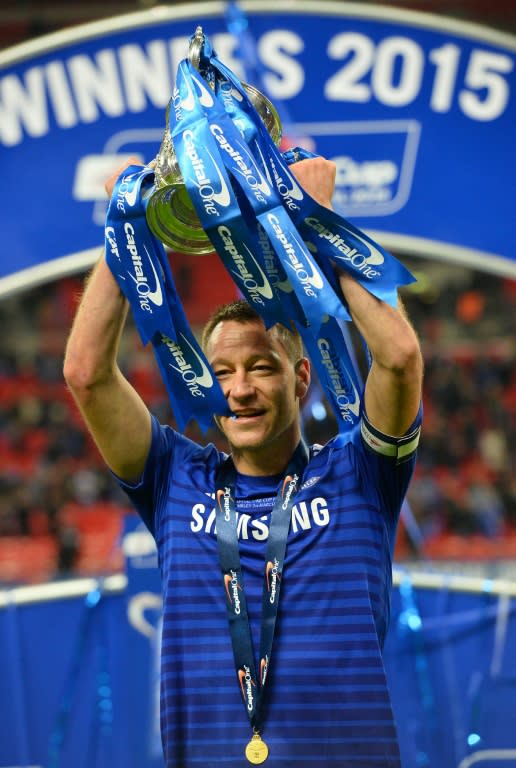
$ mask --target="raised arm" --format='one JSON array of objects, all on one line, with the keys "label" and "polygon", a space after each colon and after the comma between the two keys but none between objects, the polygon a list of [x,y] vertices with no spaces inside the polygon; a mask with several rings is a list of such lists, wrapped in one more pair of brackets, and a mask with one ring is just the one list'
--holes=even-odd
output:
[{"label": "raised arm", "polygon": [[[124,480],[133,481],[138,479],[143,469],[150,445],[151,435],[151,423],[149,411],[139,395],[122,374],[117,363],[117,357],[121,335],[126,321],[128,305],[102,255],[89,277],[73,323],[67,344],[64,363],[64,377],[91,434],[109,468]],[[109,195],[119,172],[105,184]]]},{"label": "raised arm", "polygon": [[368,419],[382,433],[396,437],[404,435],[416,417],[421,402],[423,366],[421,353],[416,335],[408,320],[400,300],[396,309],[373,296],[347,274],[341,273],[339,277],[341,287],[354,322],[369,347],[372,361],[365,387],[365,408]]},{"label": "raised arm", "polygon": [[[395,309],[373,296],[344,271],[339,270],[339,282],[353,320],[368,346],[372,357],[372,362],[365,386],[365,410],[370,423],[383,433],[396,437],[402,436],[414,421],[420,405],[422,388],[423,364],[419,343],[400,301]],[[320,204],[330,208],[335,184],[335,164],[322,158],[317,158],[296,163],[291,168],[302,185]]]}]

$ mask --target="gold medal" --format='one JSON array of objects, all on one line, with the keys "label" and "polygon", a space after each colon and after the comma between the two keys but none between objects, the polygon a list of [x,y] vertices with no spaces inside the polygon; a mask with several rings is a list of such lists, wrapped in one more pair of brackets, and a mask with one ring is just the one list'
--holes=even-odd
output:
[{"label": "gold medal", "polygon": [[251,764],[256,765],[262,764],[267,759],[269,751],[267,745],[262,739],[259,733],[254,733],[251,740],[247,745],[245,751],[246,758]]}]

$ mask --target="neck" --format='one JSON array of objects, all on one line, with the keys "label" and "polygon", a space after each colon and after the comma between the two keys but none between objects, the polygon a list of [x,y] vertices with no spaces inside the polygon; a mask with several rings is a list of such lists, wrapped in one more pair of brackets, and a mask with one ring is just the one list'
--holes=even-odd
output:
[{"label": "neck", "polygon": [[294,452],[301,439],[301,435],[297,434],[287,444],[277,445],[270,445],[255,451],[247,449],[243,450],[239,450],[231,445],[231,454],[235,468],[239,473],[251,476],[271,476],[280,474],[285,471]]}]

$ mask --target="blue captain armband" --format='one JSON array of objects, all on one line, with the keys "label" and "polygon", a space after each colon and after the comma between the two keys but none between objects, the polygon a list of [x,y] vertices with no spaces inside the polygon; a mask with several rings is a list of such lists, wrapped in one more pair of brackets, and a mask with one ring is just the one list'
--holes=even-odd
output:
[{"label": "blue captain armband", "polygon": [[394,437],[386,435],[374,428],[363,414],[362,416],[361,423],[361,432],[362,438],[367,446],[374,452],[386,457],[395,459],[395,463],[399,464],[411,458],[418,446],[421,428],[419,424],[407,434],[401,437]]}]

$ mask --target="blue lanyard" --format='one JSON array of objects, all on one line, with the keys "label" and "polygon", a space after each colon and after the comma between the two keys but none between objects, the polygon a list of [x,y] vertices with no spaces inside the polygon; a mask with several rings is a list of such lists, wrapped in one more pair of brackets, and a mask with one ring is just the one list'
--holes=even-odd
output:
[{"label": "blue lanyard", "polygon": [[238,516],[235,500],[236,471],[232,460],[229,456],[218,470],[216,480],[216,522],[218,551],[237,680],[249,720],[255,732],[260,731],[264,690],[271,661],[285,556],[293,503],[309,455],[307,445],[302,440],[297,447],[288,465],[273,507],[266,549],[262,598],[262,611],[259,654],[261,667],[257,673],[255,662],[244,588],[237,533]]}]

